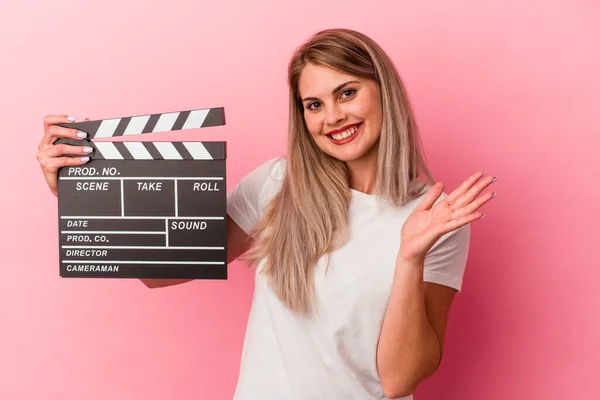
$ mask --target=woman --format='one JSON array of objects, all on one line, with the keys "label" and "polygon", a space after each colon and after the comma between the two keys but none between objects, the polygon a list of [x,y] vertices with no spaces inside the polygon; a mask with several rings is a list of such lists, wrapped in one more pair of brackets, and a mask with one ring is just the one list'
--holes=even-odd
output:
[{"label": "woman", "polygon": [[[256,268],[255,291],[246,334],[236,399],[409,399],[420,382],[435,372],[441,362],[447,317],[455,293],[460,290],[469,246],[469,224],[484,215],[480,208],[494,196],[493,192],[480,195],[495,179],[478,170],[458,188],[446,196],[443,184],[416,180],[421,175],[434,182],[422,155],[417,128],[403,84],[386,53],[367,36],[351,30],[335,29],[317,33],[295,53],[289,65],[290,106],[288,149],[286,157],[269,160],[252,171],[228,194],[228,261],[241,257]],[[77,132],[55,126],[68,120],[67,116],[48,116],[45,120],[46,131],[37,153],[51,190],[56,194],[57,168],[87,162],[83,147],[52,145],[59,136],[77,138]],[[184,282],[144,280],[150,288]],[[61,157],[65,154],[81,154],[84,158]]]}]

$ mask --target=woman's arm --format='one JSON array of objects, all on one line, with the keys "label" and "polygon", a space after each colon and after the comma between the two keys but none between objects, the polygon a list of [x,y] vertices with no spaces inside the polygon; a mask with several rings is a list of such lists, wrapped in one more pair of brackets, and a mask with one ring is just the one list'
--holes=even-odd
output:
[{"label": "woman's arm", "polygon": [[[484,215],[479,209],[496,195],[492,192],[478,197],[483,190],[497,179],[491,176],[481,179],[486,171],[478,171],[447,196],[443,195],[444,184],[438,183],[434,184],[423,199],[412,212],[402,226],[400,250],[396,259],[392,288],[379,340],[377,352],[377,367],[382,386],[387,397],[402,397],[411,394],[419,383],[436,371],[441,361],[447,317],[458,286],[457,277],[462,276],[469,248],[470,224]],[[444,284],[427,283],[424,278],[425,272],[438,281],[443,278]],[[436,241],[441,244],[434,248]]]},{"label": "woman's arm", "polygon": [[377,367],[384,392],[387,398],[403,397],[412,394],[420,382],[434,373],[441,362],[447,317],[456,289],[423,281],[424,260],[407,261],[398,256],[396,264],[392,289],[380,336],[377,352]]}]

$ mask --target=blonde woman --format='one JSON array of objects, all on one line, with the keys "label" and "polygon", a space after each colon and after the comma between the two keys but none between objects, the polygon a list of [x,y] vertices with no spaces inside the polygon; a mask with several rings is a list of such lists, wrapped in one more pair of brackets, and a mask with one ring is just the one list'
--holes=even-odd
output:
[{"label": "blonde woman", "polygon": [[[295,52],[289,65],[289,142],[287,156],[266,161],[246,175],[228,195],[228,261],[243,259],[256,269],[255,291],[246,333],[235,400],[324,399],[328,400],[411,399],[416,386],[436,371],[442,358],[447,317],[455,294],[460,291],[469,248],[470,224],[484,215],[480,208],[496,195],[492,192],[482,193],[496,179],[479,170],[448,195],[431,175],[424,158],[415,121],[405,88],[391,60],[373,40],[359,32],[335,28],[315,34]],[[55,193],[58,167],[86,163],[83,147],[52,145],[58,137],[76,137],[77,132],[55,125],[69,121],[65,115],[45,117],[45,135],[39,146],[38,157],[50,188]],[[151,288],[186,282],[179,280],[143,280]],[[62,157],[66,154],[82,154],[82,158]]]}]

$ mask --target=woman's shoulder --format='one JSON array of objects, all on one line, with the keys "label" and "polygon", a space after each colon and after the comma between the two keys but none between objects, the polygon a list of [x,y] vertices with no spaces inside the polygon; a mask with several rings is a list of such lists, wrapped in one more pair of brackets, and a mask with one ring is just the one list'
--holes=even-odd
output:
[{"label": "woman's shoulder", "polygon": [[269,191],[276,190],[280,185],[285,174],[286,156],[280,156],[278,157],[274,157],[261,162],[250,169],[242,178],[236,187],[242,188],[246,191],[253,191],[259,193],[266,190]]},{"label": "woman's shoulder", "polygon": [[227,204],[228,214],[244,229],[249,232],[251,228],[259,219],[262,214],[264,207],[280,188],[284,176],[285,168],[285,157],[275,157],[259,163],[253,167],[234,186],[227,196]]},{"label": "woman's shoulder", "polygon": [[264,184],[277,184],[281,182],[285,174],[286,158],[285,156],[279,156],[268,159],[257,165],[248,175],[261,182]]},{"label": "woman's shoulder", "polygon": [[285,170],[287,158],[284,154],[284,156],[280,156],[272,158],[268,160],[263,164],[267,169],[267,176],[275,181],[281,181],[285,174]]}]

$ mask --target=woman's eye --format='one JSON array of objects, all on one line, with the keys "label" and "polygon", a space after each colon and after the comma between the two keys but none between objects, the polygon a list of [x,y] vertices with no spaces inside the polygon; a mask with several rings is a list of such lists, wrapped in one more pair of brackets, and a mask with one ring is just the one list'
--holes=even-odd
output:
[{"label": "woman's eye", "polygon": [[319,106],[321,104],[318,102],[314,102],[310,103],[307,107],[309,110],[313,110]]},{"label": "woman's eye", "polygon": [[342,97],[349,97],[353,95],[356,91],[355,89],[348,89],[342,92]]}]

